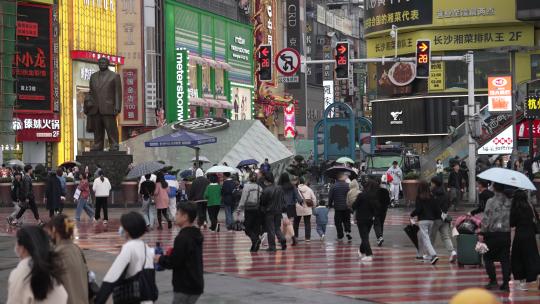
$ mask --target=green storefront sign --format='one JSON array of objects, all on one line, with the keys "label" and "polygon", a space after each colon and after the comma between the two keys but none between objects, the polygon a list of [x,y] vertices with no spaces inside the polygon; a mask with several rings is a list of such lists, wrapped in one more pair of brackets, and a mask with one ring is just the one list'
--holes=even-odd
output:
[{"label": "green storefront sign", "polygon": [[182,121],[188,118],[189,99],[188,88],[188,50],[178,48],[175,50],[174,65],[168,65],[175,68],[169,70],[174,71],[174,77],[167,77],[167,87],[174,88],[174,102],[167,102],[166,114],[167,122],[171,122]]}]

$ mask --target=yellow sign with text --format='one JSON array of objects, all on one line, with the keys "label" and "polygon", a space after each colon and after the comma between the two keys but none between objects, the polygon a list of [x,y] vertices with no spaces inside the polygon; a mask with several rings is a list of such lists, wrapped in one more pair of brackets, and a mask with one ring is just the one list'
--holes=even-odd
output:
[{"label": "yellow sign with text", "polygon": [[444,62],[440,61],[435,61],[437,62],[432,61],[431,63],[430,74],[428,82],[428,88],[430,92],[433,91],[441,91],[445,90],[445,85]]},{"label": "yellow sign with text", "polygon": [[[468,28],[451,29],[429,30],[424,30],[413,32],[399,34],[397,45],[398,49],[398,54],[415,54],[416,40],[423,40],[427,39],[431,40],[431,44],[432,52],[439,51],[466,50],[482,49],[513,45],[528,46],[534,46],[534,25],[525,24],[523,25],[514,25],[510,27]],[[388,37],[373,38],[367,40],[367,56],[371,57],[394,56],[394,38]]]},{"label": "yellow sign with text", "polygon": [[484,0],[477,0],[473,1],[467,0],[433,0],[433,26],[440,26],[458,25],[469,24],[483,24],[494,23],[496,24],[516,22],[516,6],[515,1],[506,0],[502,1]]}]

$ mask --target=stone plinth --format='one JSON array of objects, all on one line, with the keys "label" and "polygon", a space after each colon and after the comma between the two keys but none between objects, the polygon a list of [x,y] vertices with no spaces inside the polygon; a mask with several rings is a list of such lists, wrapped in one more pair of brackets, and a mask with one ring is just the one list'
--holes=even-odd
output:
[{"label": "stone plinth", "polygon": [[90,174],[94,174],[99,166],[103,171],[105,175],[110,181],[113,189],[120,189],[123,181],[128,172],[128,167],[133,161],[133,156],[128,154],[124,151],[92,151],[90,152],[83,152],[83,154],[76,157],[76,160],[82,164],[82,170],[88,165]]}]

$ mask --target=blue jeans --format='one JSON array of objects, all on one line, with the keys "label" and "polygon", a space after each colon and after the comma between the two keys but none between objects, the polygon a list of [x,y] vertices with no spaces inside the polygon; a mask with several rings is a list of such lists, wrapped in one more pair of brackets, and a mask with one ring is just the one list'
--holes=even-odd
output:
[{"label": "blue jeans", "polygon": [[142,212],[146,225],[152,228],[154,224],[156,217],[156,208],[155,204],[153,204],[151,199],[145,200],[143,198],[142,208],[141,212]]},{"label": "blue jeans", "polygon": [[231,228],[231,227],[234,223],[233,211],[233,206],[229,206],[225,205],[224,207],[225,211],[226,221],[226,225],[227,229]]},{"label": "blue jeans", "polygon": [[326,228],[327,224],[321,224],[317,223],[317,225],[316,230],[319,236],[321,237],[326,234]]},{"label": "blue jeans", "polygon": [[85,211],[88,216],[88,217],[93,218],[95,213],[93,209],[88,202],[88,199],[79,198],[77,201],[77,206],[76,210],[75,219],[78,221],[80,221],[81,214],[83,210]]}]

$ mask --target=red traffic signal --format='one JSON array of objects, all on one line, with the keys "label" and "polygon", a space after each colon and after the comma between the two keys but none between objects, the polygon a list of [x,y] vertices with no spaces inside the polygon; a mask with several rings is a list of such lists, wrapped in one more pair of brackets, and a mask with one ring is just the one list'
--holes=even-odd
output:
[{"label": "red traffic signal", "polygon": [[257,57],[259,68],[259,81],[272,81],[272,45],[261,45],[258,52]]},{"label": "red traffic signal", "polygon": [[339,80],[340,79],[349,79],[349,42],[338,42],[336,45],[336,52],[335,59],[336,63],[335,72],[335,78]]},{"label": "red traffic signal", "polygon": [[431,51],[430,44],[430,40],[418,40],[416,44],[416,78],[429,78],[430,68]]}]

